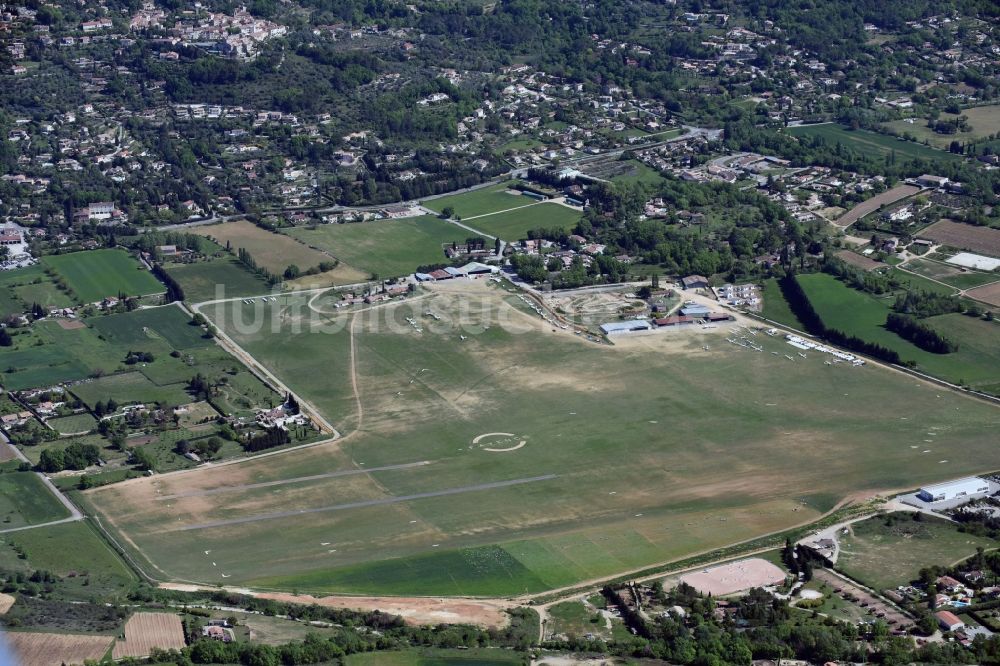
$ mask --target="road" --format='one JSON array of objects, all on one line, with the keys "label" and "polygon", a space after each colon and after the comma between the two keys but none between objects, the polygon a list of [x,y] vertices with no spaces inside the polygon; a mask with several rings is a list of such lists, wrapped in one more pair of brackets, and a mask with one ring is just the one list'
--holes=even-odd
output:
[{"label": "road", "polygon": [[[42,482],[69,512],[71,516],[59,520],[38,524],[0,530],[0,534],[56,525],[79,521],[85,517],[77,508],[52,482],[46,475],[40,472],[35,472]],[[0,432],[0,445],[10,447],[20,461],[31,464],[29,460],[17,447],[12,444],[4,433]]]},{"label": "road", "polygon": [[310,514],[354,509],[388,505],[415,500],[448,496],[527,484],[555,479],[559,476],[553,473],[540,476],[485,483],[436,491],[353,502],[329,506],[270,513],[187,526],[174,531],[187,531],[222,527]]}]

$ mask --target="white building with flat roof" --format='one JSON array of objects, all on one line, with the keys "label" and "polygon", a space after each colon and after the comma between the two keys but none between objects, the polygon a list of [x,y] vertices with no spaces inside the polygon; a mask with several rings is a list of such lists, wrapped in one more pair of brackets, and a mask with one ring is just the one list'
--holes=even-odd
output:
[{"label": "white building with flat roof", "polygon": [[989,493],[990,487],[989,482],[978,477],[969,477],[943,483],[922,487],[917,494],[918,498],[926,502],[940,502]]}]

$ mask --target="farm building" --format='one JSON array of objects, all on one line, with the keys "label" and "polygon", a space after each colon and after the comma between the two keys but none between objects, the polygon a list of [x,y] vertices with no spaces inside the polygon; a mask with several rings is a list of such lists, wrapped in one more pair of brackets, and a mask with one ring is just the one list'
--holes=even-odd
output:
[{"label": "farm building", "polygon": [[474,275],[487,274],[499,272],[499,268],[495,266],[492,266],[478,262],[470,262],[459,269],[463,274],[470,275]]},{"label": "farm building", "polygon": [[689,304],[682,307],[680,311],[682,315],[698,319],[707,317],[712,313],[708,307],[698,304]]},{"label": "farm building", "polygon": [[620,334],[651,330],[651,326],[648,321],[640,320],[629,320],[631,321],[613,322],[603,324],[599,327],[603,333],[610,336]]},{"label": "farm building", "polygon": [[675,315],[662,318],[655,319],[654,324],[659,327],[663,327],[676,326],[695,323],[693,317]]},{"label": "farm building", "polygon": [[920,176],[916,180],[917,184],[926,187],[936,188],[945,186],[950,180],[946,177],[925,174]]},{"label": "farm building", "polygon": [[953,613],[949,611],[939,611],[934,614],[941,629],[947,631],[957,631],[962,629],[966,626],[963,621]]},{"label": "farm building", "polygon": [[916,496],[920,499],[927,502],[935,502],[944,501],[981,494],[989,493],[989,482],[977,477],[968,477],[948,482],[922,487]]},{"label": "farm building", "polygon": [[682,279],[682,284],[685,289],[691,289],[706,288],[709,286],[708,279],[703,276],[697,275],[691,275]]}]

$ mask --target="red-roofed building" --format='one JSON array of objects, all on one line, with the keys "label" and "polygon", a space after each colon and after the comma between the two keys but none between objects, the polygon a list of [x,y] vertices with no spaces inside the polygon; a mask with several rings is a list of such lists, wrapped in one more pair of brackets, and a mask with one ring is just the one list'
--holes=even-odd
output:
[{"label": "red-roofed building", "polygon": [[938,623],[942,630],[954,632],[965,628],[964,622],[953,613],[949,611],[937,611],[934,615],[938,622]]},{"label": "red-roofed building", "polygon": [[689,316],[677,315],[655,319],[654,324],[659,327],[675,326],[694,323],[694,318]]}]

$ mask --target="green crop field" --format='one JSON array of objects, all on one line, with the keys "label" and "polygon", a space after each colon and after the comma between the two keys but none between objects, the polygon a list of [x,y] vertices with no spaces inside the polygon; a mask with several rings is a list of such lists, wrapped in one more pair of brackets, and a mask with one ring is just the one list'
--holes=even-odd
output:
[{"label": "green crop field", "polygon": [[543,229],[562,228],[570,233],[583,214],[573,209],[556,203],[538,203],[529,207],[478,217],[464,222],[468,226],[489,235],[496,236],[508,241],[515,241],[526,238],[528,229]]},{"label": "green crop field", "polygon": [[535,199],[518,194],[511,194],[506,191],[513,182],[513,181],[475,190],[470,192],[427,200],[424,204],[427,208],[440,213],[447,207],[453,208],[454,214],[462,218],[467,218],[511,209],[535,203]]},{"label": "green crop field", "polygon": [[[484,281],[439,284],[408,301],[355,314],[312,315],[309,296],[285,295],[265,306],[264,327],[234,326],[231,322],[250,307],[238,302],[204,308],[207,315],[304,400],[309,401],[350,438],[232,466],[195,470],[86,491],[81,497],[160,577],[321,593],[505,595],[534,592],[668,561],[816,519],[844,497],[908,487],[999,467],[993,431],[1000,425],[1000,409],[878,367],[826,366],[819,355],[787,361],[785,341],[762,336],[763,354],[726,345],[724,331],[698,330],[686,341],[653,336],[622,339],[616,347],[593,344],[567,333],[554,333],[538,319],[510,306],[513,297]],[[933,460],[913,448],[931,426],[938,430]]]},{"label": "green crop field", "polygon": [[69,513],[66,509],[35,474],[30,472],[10,472],[0,474],[0,530],[40,524],[68,517]]},{"label": "green crop field", "polygon": [[976,536],[959,531],[956,525],[925,516],[923,521],[913,521],[909,514],[895,514],[890,522],[883,516],[853,524],[848,535],[841,536],[841,553],[838,559],[837,568],[876,590],[893,589],[917,579],[920,568],[938,565],[947,567],[964,558],[974,555],[977,547],[996,548],[996,541],[984,536]]},{"label": "green crop field", "polygon": [[133,296],[160,293],[166,290],[162,284],[125,251],[114,249],[103,249],[42,257],[41,263],[52,269],[65,280],[80,303],[95,303],[106,297],[116,297],[122,293]]},{"label": "green crop field", "polygon": [[126,313],[93,318],[88,321],[97,331],[120,349],[142,349],[151,341],[163,341],[174,349],[182,350],[212,345],[211,339],[204,337],[204,332],[201,327],[190,324],[190,317],[174,304],[162,307],[145,309]]},{"label": "green crop field", "polygon": [[0,381],[8,390],[18,390],[82,379],[98,370],[106,371],[117,366],[123,356],[103,341],[89,328],[64,329],[56,321],[44,320],[32,325],[31,329],[22,329],[14,338],[14,346],[0,349]]},{"label": "green crop field", "polygon": [[393,220],[382,220],[364,223],[327,224],[314,227],[301,227],[282,231],[304,242],[324,249],[348,265],[370,274],[378,274],[381,278],[404,275],[413,272],[418,266],[445,262],[444,245],[453,242],[462,242],[476,234],[468,230],[430,216]]},{"label": "green crop field", "polygon": [[793,136],[823,137],[830,146],[839,142],[845,147],[855,151],[866,157],[880,159],[894,152],[899,159],[919,159],[957,161],[962,159],[960,156],[920,144],[865,130],[850,130],[837,124],[830,123],[817,125],[808,125],[788,128],[784,131]]},{"label": "green crop field", "polygon": [[798,276],[799,282],[825,325],[882,345],[898,352],[903,360],[913,360],[920,371],[957,383],[964,382],[974,388],[993,393],[1000,392],[1000,330],[998,324],[955,314],[932,317],[924,321],[941,333],[959,343],[959,350],[949,354],[934,354],[923,350],[884,328],[886,318],[891,309],[892,299],[877,299],[849,287],[826,273]]},{"label": "green crop field", "polygon": [[272,290],[267,283],[247,270],[234,258],[225,257],[187,264],[166,264],[166,271],[182,286],[186,302],[197,303],[219,298],[231,298],[265,294]]}]

